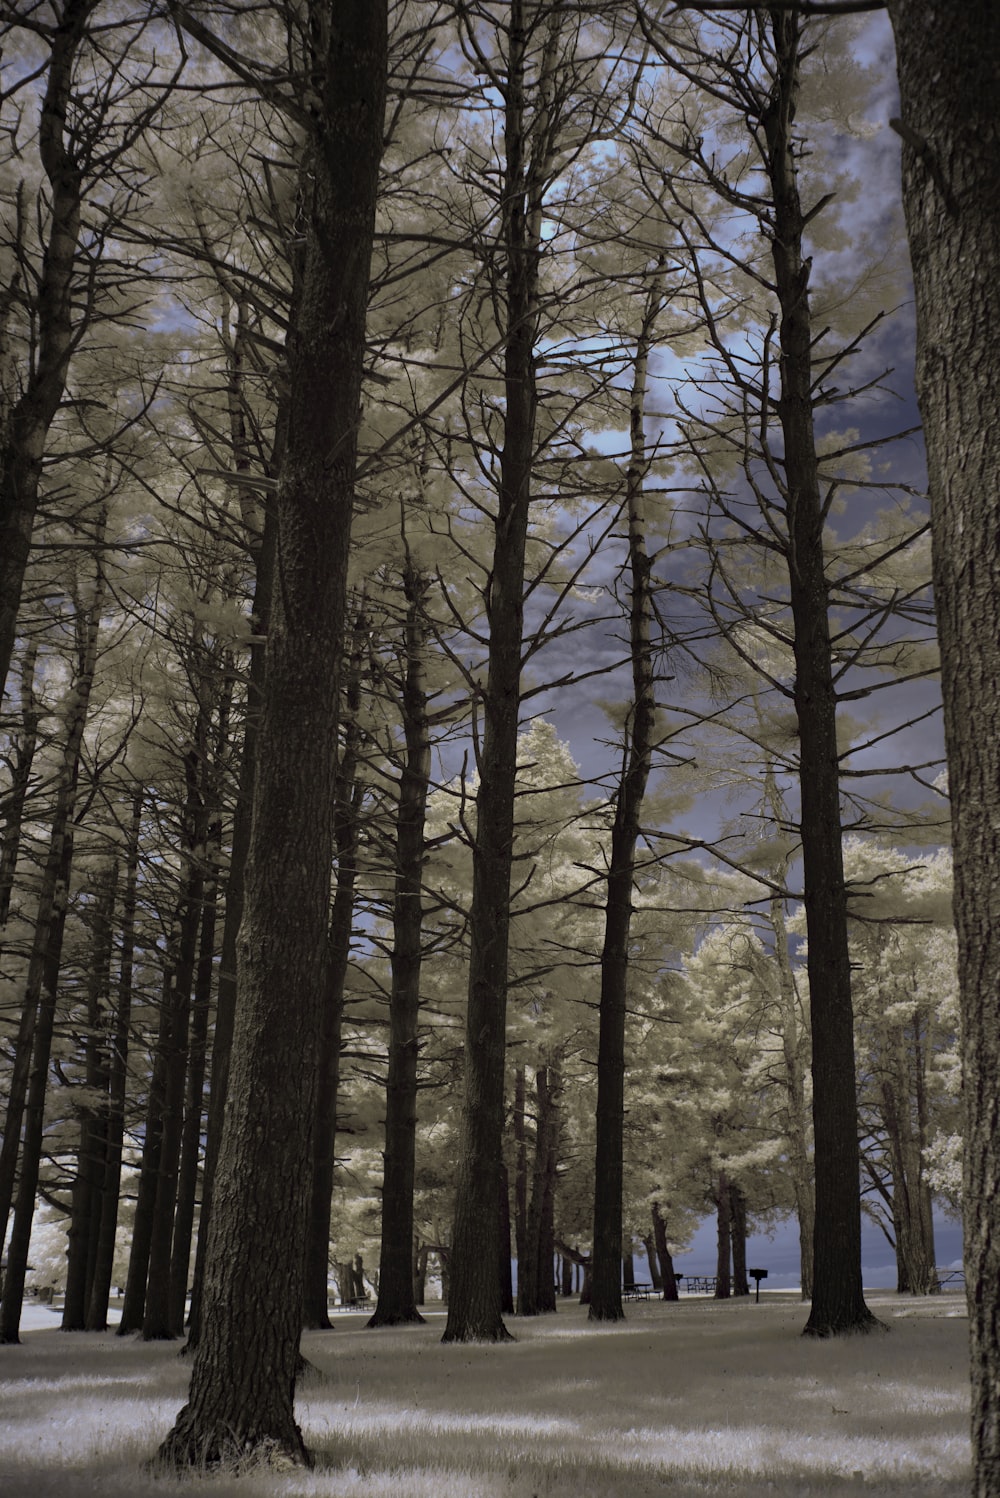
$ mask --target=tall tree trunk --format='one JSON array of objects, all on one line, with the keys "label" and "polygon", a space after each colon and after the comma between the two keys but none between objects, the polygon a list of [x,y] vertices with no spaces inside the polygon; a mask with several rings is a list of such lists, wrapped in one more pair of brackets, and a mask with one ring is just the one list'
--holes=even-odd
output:
[{"label": "tall tree trunk", "polygon": [[665,1222],[659,1202],[654,1201],[651,1208],[653,1225],[654,1239],[662,1282],[663,1300],[674,1301],[679,1300],[679,1291],[672,1256],[669,1250]]},{"label": "tall tree trunk", "polygon": [[402,580],[406,605],[402,705],[405,757],[400,777],[397,808],[389,1038],[378,1306],[368,1325],[377,1326],[422,1321],[413,1298],[412,1259],[417,1102],[418,1033],[423,921],[422,892],[426,812],[431,770],[431,747],[426,678],[427,625],[424,608],[430,580],[407,556]]},{"label": "tall tree trunk", "polygon": [[735,1182],[729,1181],[730,1210],[730,1233],[732,1249],[733,1283],[733,1296],[745,1296],[750,1294],[747,1272],[746,1244],[747,1238],[747,1222],[746,1199],[740,1187]]},{"label": "tall tree trunk", "polygon": [[126,855],[125,884],[122,901],[120,938],[121,946],[116,1007],[112,1037],[105,1134],[106,1144],[99,1227],[90,1302],[88,1307],[86,1329],[90,1331],[106,1331],[109,1300],[113,1275],[126,1105],[138,882],[139,843],[144,792],[142,785],[137,785],[134,792]]},{"label": "tall tree trunk", "polygon": [[650,1282],[653,1289],[659,1291],[663,1291],[663,1281],[659,1266],[654,1237],[652,1233],[648,1233],[641,1238],[650,1276]]},{"label": "tall tree trunk", "polygon": [[328,1310],[330,1223],[334,1177],[336,1122],[344,1004],[352,936],[364,783],[359,774],[361,684],[368,629],[366,597],[362,594],[355,620],[350,661],[346,664],[342,711],[344,720],[343,741],[335,785],[334,838],[337,870],[327,942],[327,976],[318,1057],[311,1188],[304,1257],[303,1329],[330,1330]]},{"label": "tall tree trunk", "polygon": [[[218,907],[222,827],[216,818],[208,832],[204,862],[205,868],[197,962],[194,978],[185,1098],[169,1275],[169,1325],[179,1331],[184,1323],[196,1207],[204,1106],[204,1089],[208,1052]],[[220,713],[220,748],[228,726],[228,702]],[[209,806],[216,804],[222,789],[213,775],[209,796]]]},{"label": "tall tree trunk", "polygon": [[511,1226],[509,1174],[505,1162],[501,1159],[500,1195],[498,1205],[499,1224],[498,1245],[498,1268],[501,1298],[501,1314],[506,1315],[514,1315],[515,1309],[511,1255]]},{"label": "tall tree trunk", "polygon": [[208,828],[205,802],[206,720],[200,712],[193,746],[185,756],[187,802],[184,815],[187,869],[181,901],[173,925],[179,932],[175,959],[165,981],[163,1001],[167,1021],[161,1032],[163,1047],[155,1062],[162,1066],[161,1136],[157,1162],[149,1260],[142,1329],[143,1340],[171,1340],[183,1331],[183,1315],[179,1324],[171,1319],[170,1269],[174,1238],[174,1219],[183,1133],[189,1053],[191,1002],[205,887],[204,847]]},{"label": "tall tree trunk", "polygon": [[732,1290],[731,1269],[731,1207],[730,1184],[725,1172],[720,1172],[717,1187],[716,1205],[717,1213],[717,1257],[715,1298],[723,1299],[730,1298]]},{"label": "tall tree trunk", "polygon": [[[251,623],[254,642],[251,646],[243,740],[229,862],[214,1025],[201,1206],[186,1351],[192,1351],[198,1340],[205,1254],[211,1213],[215,1167],[221,1140],[237,999],[237,945],[244,905],[245,876],[251,836],[257,741],[267,665],[264,642],[268,632],[272,607],[277,537],[277,508],[273,501],[266,505],[260,546],[254,548],[256,574]],[[238,444],[234,442],[236,465],[247,464]],[[275,463],[279,463],[283,443],[276,440]],[[279,433],[285,425],[279,412]]]},{"label": "tall tree trunk", "polygon": [[1000,602],[996,540],[1000,530],[1000,355],[1000,196],[995,189],[1000,165],[1000,118],[996,106],[996,80],[1000,62],[1000,14],[991,0],[969,0],[959,8],[925,0],[887,0],[896,40],[901,103],[903,191],[917,306],[917,390],[927,445],[934,559],[934,588],[940,642],[955,861],[954,893],[962,1015],[963,1095],[966,1118],[963,1199],[965,1268],[970,1322],[972,1389],[973,1491],[977,1498],[1000,1495],[1000,1430],[996,1391],[1000,1384],[1000,1137],[996,1125],[996,1079],[1000,1072],[1000,865],[996,820],[997,787],[1000,783]]},{"label": "tall tree trunk", "polygon": [[11,734],[10,757],[10,785],[4,796],[4,826],[0,842],[0,957],[3,951],[5,929],[8,918],[18,859],[28,791],[38,738],[40,712],[34,692],[34,679],[37,656],[37,640],[32,636],[26,643],[20,665],[20,727]]},{"label": "tall tree trunk", "polygon": [[526,1125],[526,1080],[525,1067],[521,1065],[515,1068],[514,1083],[514,1100],[512,1126],[514,1149],[514,1231],[515,1255],[518,1265],[518,1280],[526,1255],[526,1233],[528,1186],[528,1167]]},{"label": "tall tree trunk", "polygon": [[76,63],[98,0],[67,0],[60,10],[59,23],[45,30],[51,49],[38,126],[39,156],[49,185],[50,213],[40,281],[34,293],[39,321],[31,365],[20,396],[0,429],[0,695],[2,699],[15,641],[18,611],[30,549],[47,438],[64,393],[71,357],[79,335],[79,309],[74,297],[74,277],[82,220],[82,171],[65,136]]},{"label": "tall tree trunk", "polygon": [[770,13],[775,68],[769,104],[761,119],[775,216],[771,250],[779,305],[780,391],[777,408],[783,436],[788,536],[788,566],[795,665],[794,701],[798,723],[800,811],[811,1011],[815,1166],[814,1290],[806,1333],[820,1336],[869,1329],[877,1324],[864,1302],[861,1269],[861,1227],[853,1017],[843,861],[836,711],[823,531],[825,513],[820,491],[813,413],[813,337],[808,288],[811,261],[802,252],[806,220],[798,190],[794,123],[799,87],[800,18],[794,11]]},{"label": "tall tree trunk", "polygon": [[777,969],[785,1084],[787,1095],[787,1119],[788,1157],[797,1215],[800,1261],[800,1286],[803,1300],[811,1300],[814,1223],[814,1195],[813,1172],[808,1139],[805,1064],[803,1060],[799,994],[788,951],[788,938],[782,901],[776,896],[770,900],[770,922],[774,935],[774,947]]},{"label": "tall tree trunk", "polygon": [[[0,1157],[1,1221],[6,1229],[22,1116],[24,1127],[20,1156],[20,1174],[0,1311],[0,1343],[17,1343],[44,1132],[44,1111],[74,850],[73,817],[77,796],[82,747],[97,659],[99,631],[106,588],[101,553],[98,549],[92,595],[86,608],[77,601],[74,624],[76,636],[76,670],[73,686],[67,696],[67,720],[51,826],[49,848],[43,872],[10,1097],[3,1151]],[[26,1034],[30,1045],[26,1078],[19,1078],[20,1044]],[[98,542],[102,542],[108,513],[102,509],[94,531]]]},{"label": "tall tree trunk", "polygon": [[649,357],[663,303],[662,284],[657,277],[648,296],[637,341],[630,404],[630,458],[626,479],[630,579],[629,616],[632,698],[612,828],[601,964],[598,1044],[592,1288],[589,1319],[615,1321],[624,1318],[621,1289],[624,1104],[626,1006],[633,891],[641,811],[651,766],[655,724],[654,618],[644,489],[646,474],[645,408]]},{"label": "tall tree trunk", "polygon": [[497,1241],[503,1129],[510,901],[517,738],[520,711],[525,561],[535,447],[537,302],[544,165],[533,159],[525,115],[527,12],[526,0],[511,0],[507,25],[508,49],[501,237],[506,270],[503,288],[505,421],[498,494],[492,572],[485,602],[489,636],[489,663],[482,707],[483,733],[479,754],[470,928],[471,935],[463,1094],[451,1263],[451,1287],[444,1341],[500,1341],[509,1335],[502,1320]]},{"label": "tall tree trunk", "polygon": [[93,881],[96,892],[87,975],[87,1024],[84,1042],[84,1073],[88,1099],[80,1110],[80,1136],[76,1176],[72,1190],[66,1280],[62,1325],[64,1331],[84,1330],[93,1286],[107,1145],[107,1117],[97,1100],[109,1090],[110,1067],[106,1049],[107,1039],[106,1015],[109,996],[113,932],[112,925],[118,870],[115,862],[97,873]]},{"label": "tall tree trunk", "polygon": [[384,0],[344,0],[334,9],[314,0],[309,8],[316,54],[300,186],[303,269],[288,339],[289,434],[276,500],[279,516],[279,578],[270,635],[239,964],[240,992],[205,1269],[204,1302],[188,1401],[159,1451],[162,1463],[201,1467],[256,1455],[309,1462],[293,1405],[303,1306],[303,1252],[309,1205],[318,1046],[323,1016],[341,665],[374,210],[382,145],[388,22]]},{"label": "tall tree trunk", "polygon": [[518,1315],[533,1316],[554,1308],[553,1247],[549,1230],[559,1123],[557,1104],[558,1072],[542,1065],[536,1072],[536,1100],[535,1148],[526,1221],[523,1263],[519,1262],[518,1281]]}]

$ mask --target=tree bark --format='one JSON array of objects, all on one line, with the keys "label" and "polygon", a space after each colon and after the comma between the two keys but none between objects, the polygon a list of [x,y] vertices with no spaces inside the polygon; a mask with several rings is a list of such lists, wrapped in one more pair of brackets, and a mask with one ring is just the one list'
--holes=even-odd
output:
[{"label": "tree bark", "polygon": [[810,261],[802,251],[806,219],[799,196],[794,125],[799,85],[800,18],[793,11],[770,12],[775,71],[768,106],[761,117],[775,221],[771,249],[779,305],[780,389],[777,407],[782,432],[788,542],[788,568],[795,665],[794,703],[798,722],[800,811],[811,1011],[815,1164],[814,1291],[806,1333],[820,1336],[869,1329],[877,1324],[864,1302],[861,1271],[861,1228],[853,1018],[843,862],[836,710],[823,531],[825,512],[821,496],[813,416],[813,334],[809,298]]},{"label": "tree bark", "polygon": [[536,1072],[536,1103],[535,1148],[525,1230],[523,1262],[518,1261],[518,1315],[531,1316],[555,1309],[553,1258],[554,1245],[551,1228],[559,1122],[557,1100],[559,1083],[557,1070],[542,1066]]},{"label": "tree bark", "polygon": [[747,1271],[746,1245],[747,1235],[747,1221],[746,1200],[740,1187],[734,1182],[729,1181],[730,1212],[730,1233],[732,1249],[733,1287],[733,1296],[747,1296],[750,1292]]},{"label": "tree bark", "polygon": [[[43,1139],[45,1102],[58,996],[58,984],[74,854],[73,815],[77,798],[83,741],[97,661],[99,632],[106,588],[101,554],[98,550],[92,595],[85,609],[77,599],[74,624],[76,636],[76,671],[66,704],[67,720],[51,826],[49,849],[44,868],[7,1115],[7,1130],[0,1164],[10,1169],[2,1183],[2,1223],[6,1226],[22,1113],[24,1129],[20,1155],[20,1173],[0,1313],[0,1342],[17,1343]],[[20,1044],[28,1036],[26,1077],[19,1078]],[[103,508],[94,533],[101,542],[108,513]]]},{"label": "tree bark", "polygon": [[465,1048],[465,1068],[451,1261],[451,1283],[444,1341],[501,1341],[509,1336],[502,1319],[497,1240],[503,1128],[510,901],[517,738],[520,708],[526,542],[530,507],[537,401],[535,358],[543,169],[531,156],[531,140],[525,117],[527,21],[525,0],[511,0],[507,25],[508,50],[501,238],[506,269],[503,287],[505,424],[500,470],[492,572],[485,602],[489,634],[489,663],[482,707],[483,733],[479,755],[470,924],[471,938]]},{"label": "tree bark", "polygon": [[110,1074],[105,1021],[109,996],[113,932],[112,923],[118,873],[117,864],[113,862],[94,877],[95,897],[87,975],[87,1025],[84,1043],[84,1073],[89,1099],[80,1111],[80,1135],[76,1177],[72,1189],[65,1296],[61,1326],[64,1331],[85,1330],[96,1264],[97,1239],[100,1231],[101,1199],[107,1150],[107,1116],[96,1100],[108,1090]]},{"label": "tree bark", "polygon": [[311,1179],[317,1050],[323,1014],[341,663],[374,211],[382,144],[387,48],[385,0],[342,0],[336,7],[314,0],[309,9],[315,53],[300,191],[300,225],[304,241],[301,290],[288,339],[289,433],[276,499],[279,521],[278,583],[270,635],[239,961],[240,992],[206,1260],[202,1320],[187,1403],[159,1451],[165,1465],[202,1467],[245,1458],[310,1460],[293,1413],[303,1302],[303,1252]]},{"label": "tree bark", "polygon": [[652,1215],[655,1245],[662,1279],[663,1299],[670,1301],[679,1301],[679,1293],[672,1256],[669,1250],[666,1229],[666,1223],[659,1203],[654,1201],[652,1205]]},{"label": "tree bark", "polygon": [[33,763],[37,746],[40,712],[34,693],[34,679],[37,656],[37,640],[33,637],[26,642],[20,665],[20,728],[11,735],[10,757],[11,763],[10,785],[4,797],[4,828],[0,844],[0,957],[3,952],[3,943],[20,848],[21,835]]},{"label": "tree bark", "polygon": [[106,1147],[100,1211],[100,1224],[95,1254],[95,1266],[86,1326],[87,1331],[106,1331],[109,1300],[113,1274],[126,1105],[138,880],[139,842],[144,791],[140,784],[134,791],[126,857],[125,884],[122,901],[120,935],[121,945],[105,1126]]},{"label": "tree bark", "polygon": [[730,1184],[725,1172],[721,1172],[718,1180],[716,1196],[717,1226],[717,1258],[715,1299],[729,1299],[732,1292],[731,1261],[731,1207]]},{"label": "tree bark", "polygon": [[161,1105],[159,1147],[156,1160],[148,1269],[141,1334],[144,1340],[171,1340],[183,1331],[183,1310],[178,1322],[172,1318],[171,1263],[174,1239],[174,1220],[184,1126],[186,1084],[189,1059],[191,1004],[205,884],[203,855],[207,826],[204,797],[206,723],[204,711],[200,711],[193,745],[185,756],[186,804],[183,818],[186,868],[181,897],[173,925],[179,933],[173,960],[165,977],[163,999],[164,1016],[154,1066],[159,1068]]},{"label": "tree bark", "polygon": [[[184,1351],[192,1351],[198,1340],[205,1255],[212,1204],[214,1176],[222,1130],[236,1008],[236,976],[238,936],[244,908],[245,878],[252,823],[257,738],[266,676],[266,651],[261,641],[267,638],[272,607],[277,540],[277,509],[272,500],[265,508],[263,530],[259,547],[255,547],[256,573],[251,625],[255,642],[251,645],[243,739],[227,879],[212,1051],[201,1208],[192,1287],[188,1337]],[[276,440],[275,467],[279,463],[282,444]],[[234,441],[235,460],[238,467],[243,460]],[[279,432],[284,430],[279,412]]]},{"label": "tree bark", "polygon": [[996,1392],[1000,1382],[1000,1132],[997,1125],[997,1077],[1000,1073],[1000,933],[995,916],[1000,896],[996,803],[1000,772],[1000,561],[995,540],[1000,531],[1000,277],[1000,119],[996,107],[996,80],[1000,66],[1000,15],[991,0],[972,0],[957,9],[938,0],[888,0],[896,42],[901,103],[903,192],[917,306],[917,391],[926,437],[932,517],[935,598],[938,618],[955,858],[954,899],[962,1012],[963,1097],[966,1116],[963,1195],[965,1268],[970,1322],[972,1386],[973,1491],[977,1498],[995,1498],[1000,1491],[1000,1432]]},{"label": "tree bark", "polygon": [[334,1176],[337,1099],[339,1090],[340,1058],[345,993],[353,928],[363,782],[358,773],[362,664],[367,642],[367,602],[363,593],[353,627],[353,641],[343,694],[343,746],[338,765],[334,797],[334,843],[337,869],[327,942],[327,969],[324,1006],[317,1061],[317,1084],[310,1198],[304,1260],[303,1323],[304,1329],[330,1330],[328,1310],[330,1223]]},{"label": "tree bark", "polygon": [[39,119],[39,152],[51,195],[48,232],[40,280],[35,294],[38,322],[35,354],[21,394],[0,431],[0,698],[3,694],[16,637],[17,619],[34,526],[46,441],[64,393],[72,354],[79,336],[79,308],[74,299],[74,274],[81,230],[83,179],[73,142],[66,133],[76,63],[98,0],[65,0],[58,25],[50,28],[51,50]]},{"label": "tree bark", "polygon": [[641,812],[652,762],[656,708],[655,695],[654,618],[644,490],[646,471],[645,408],[649,358],[664,297],[658,278],[648,294],[636,348],[630,404],[630,459],[626,477],[630,585],[629,616],[632,699],[612,827],[601,963],[598,1048],[592,1285],[589,1320],[617,1321],[624,1317],[621,1292],[625,1047],[626,1012],[632,903]]},{"label": "tree bark", "polygon": [[430,580],[408,556],[402,574],[406,604],[404,665],[401,697],[405,758],[400,777],[397,803],[388,1063],[379,1291],[376,1310],[368,1324],[373,1327],[422,1321],[413,1298],[412,1258],[417,1111],[417,1075],[423,927],[422,884],[425,849],[425,825],[431,766],[431,746],[426,677],[427,626],[424,607]]}]

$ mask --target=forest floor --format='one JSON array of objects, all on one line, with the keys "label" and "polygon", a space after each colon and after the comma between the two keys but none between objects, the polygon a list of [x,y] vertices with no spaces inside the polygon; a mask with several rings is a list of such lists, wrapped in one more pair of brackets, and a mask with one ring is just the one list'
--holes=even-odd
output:
[{"label": "forest floor", "polygon": [[794,1294],[762,1294],[760,1303],[684,1297],[679,1304],[645,1303],[629,1306],[626,1323],[592,1327],[579,1307],[566,1301],[555,1316],[510,1323],[517,1340],[504,1346],[441,1345],[443,1314],[431,1306],[425,1327],[368,1332],[361,1315],[338,1315],[334,1332],[306,1334],[302,1348],[312,1367],[299,1386],[298,1415],[317,1464],[312,1472],[259,1470],[240,1477],[179,1480],[154,1476],[145,1466],[184,1400],[188,1369],[175,1344],[148,1344],[107,1334],[62,1334],[56,1313],[37,1306],[26,1312],[21,1347],[0,1347],[0,1494],[12,1498],[358,1498],[751,1498],[873,1498],[963,1498],[970,1482],[965,1298],[951,1292],[925,1301],[872,1291],[867,1300],[892,1334],[820,1341],[799,1335],[807,1313]]}]

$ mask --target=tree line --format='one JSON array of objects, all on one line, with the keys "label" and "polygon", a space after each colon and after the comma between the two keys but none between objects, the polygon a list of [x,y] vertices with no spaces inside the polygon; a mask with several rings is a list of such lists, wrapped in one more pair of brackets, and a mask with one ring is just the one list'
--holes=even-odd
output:
[{"label": "tree line", "polygon": [[[926,514],[883,400],[900,268],[836,254],[854,225],[835,168],[868,86],[843,7],[479,5],[277,5],[260,16],[180,4],[114,17],[96,0],[6,11],[2,580],[7,769],[2,874],[6,1056],[3,1204],[11,1219],[0,1333],[15,1342],[37,1196],[70,1213],[66,1325],[105,1323],[123,1168],[138,1167],[123,1325],[160,1337],[179,1330],[194,1254],[192,1391],[162,1456],[179,1464],[272,1443],[306,1461],[292,1406],[301,1326],[325,1323],[337,1133],[351,1107],[385,1122],[377,1325],[416,1318],[413,1271],[418,1154],[454,1127],[455,1213],[436,1207],[435,1236],[448,1257],[448,1340],[504,1338],[512,1197],[522,1312],[547,1305],[555,1241],[587,1263],[592,1318],[620,1318],[622,1258],[638,1230],[668,1262],[709,1161],[727,1255],[746,1213],[798,1208],[812,1334],[872,1326],[861,1288],[859,1171],[896,1246],[903,1284],[931,1289],[930,1186],[956,1195],[952,1139],[963,1132],[978,1490],[992,1492],[987,1322],[989,1158],[983,1097],[997,1029],[989,1008],[988,843],[989,774],[990,588],[974,549],[993,456],[984,407],[995,280],[987,276],[995,21],[973,7],[941,37],[937,89],[920,85],[922,5],[890,4],[899,60],[904,189],[918,311],[918,391],[928,444],[933,554],[955,849],[961,1016],[927,975],[947,971],[946,870],[918,846],[942,840],[937,755],[911,751],[934,704],[913,690],[936,666]],[[581,773],[543,718],[609,695],[604,762]],[[682,803],[717,806],[736,782],[740,810],[710,837]],[[634,1121],[637,1096],[646,1122],[685,1141],[671,1174]],[[594,1067],[593,1126],[572,1114],[567,1072]],[[961,1031],[966,1119],[957,1130],[953,1060]],[[940,98],[970,68],[954,118]]]}]

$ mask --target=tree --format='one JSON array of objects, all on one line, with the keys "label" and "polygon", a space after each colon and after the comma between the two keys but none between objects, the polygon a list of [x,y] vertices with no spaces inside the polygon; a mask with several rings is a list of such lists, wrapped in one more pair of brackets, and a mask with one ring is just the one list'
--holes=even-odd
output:
[{"label": "tree", "polygon": [[[335,6],[313,0],[303,16],[288,7],[274,17],[287,31],[297,89],[279,100],[305,135],[299,182],[302,269],[287,345],[289,400],[288,440],[275,500],[278,518],[278,584],[269,639],[239,966],[240,993],[207,1253],[201,1333],[194,1359],[189,1399],[160,1450],[160,1460],[175,1467],[224,1463],[251,1453],[309,1461],[293,1408],[302,1312],[303,1254],[311,1170],[311,1130],[317,1083],[315,1059],[323,1012],[339,693],[367,301],[385,92],[388,18],[384,1],[354,0]],[[259,83],[263,74],[181,9],[182,24],[240,73]],[[273,1276],[275,1257],[288,1272]]]},{"label": "tree", "polygon": [[[66,389],[71,362],[92,325],[104,318],[109,304],[120,317],[133,297],[138,267],[121,265],[111,247],[134,209],[143,174],[135,168],[134,149],[171,86],[170,78],[159,82],[160,64],[141,57],[150,16],[96,22],[100,0],[58,0],[24,9],[5,0],[0,9],[0,45],[25,48],[24,65],[0,101],[13,119],[6,132],[12,150],[5,164],[12,187],[6,190],[12,239],[5,246],[9,278],[0,290],[0,342],[6,354],[0,390],[0,697],[6,685],[49,439]],[[41,244],[33,244],[29,227],[36,216],[27,201],[28,185],[20,165],[20,127],[35,111],[19,107],[18,93],[45,79],[38,118],[37,152],[45,180],[36,200]],[[23,356],[18,388],[9,388],[10,365],[17,346]],[[43,55],[40,65],[34,50],[40,41]]]},{"label": "tree", "polygon": [[[501,1179],[512,832],[523,649],[525,558],[536,447],[539,282],[543,210],[567,83],[561,72],[565,19],[557,5],[531,6],[524,0],[512,0],[507,17],[495,18],[499,41],[507,51],[502,65],[491,65],[492,80],[503,98],[505,127],[500,236],[505,415],[496,499],[495,546],[486,599],[490,660],[483,698],[483,734],[479,752],[463,1107],[446,1341],[500,1341],[508,1336],[502,1320],[497,1241]],[[470,30],[469,45],[482,56],[482,45]],[[534,75],[534,98],[527,86]]]},{"label": "tree", "polygon": [[630,456],[625,479],[628,538],[628,604],[632,696],[628,711],[620,780],[615,797],[607,881],[604,940],[602,946],[595,1168],[595,1193],[590,1320],[622,1320],[620,1265],[622,1257],[622,1189],[626,1004],[629,970],[629,943],[641,815],[652,763],[655,739],[657,646],[651,560],[648,551],[645,485],[649,463],[645,425],[649,357],[655,345],[656,323],[665,301],[661,274],[655,275],[648,290],[636,342],[630,405]]},{"label": "tree", "polygon": [[995,816],[1000,767],[997,705],[1000,700],[1000,624],[994,541],[1000,521],[1000,388],[994,374],[1000,362],[1000,198],[995,189],[1000,160],[1000,119],[996,107],[996,80],[1000,62],[1000,16],[989,0],[972,0],[958,11],[922,0],[888,0],[896,43],[901,106],[903,193],[917,304],[917,388],[927,447],[934,551],[934,579],[940,641],[953,828],[966,1125],[964,1192],[965,1253],[971,1337],[974,1492],[982,1498],[1000,1493],[1000,1421],[995,1410],[1000,1364],[995,1328],[1000,1308],[1000,1163],[995,1126],[995,1079],[1000,1069],[1000,935],[991,914],[1000,895]]}]

